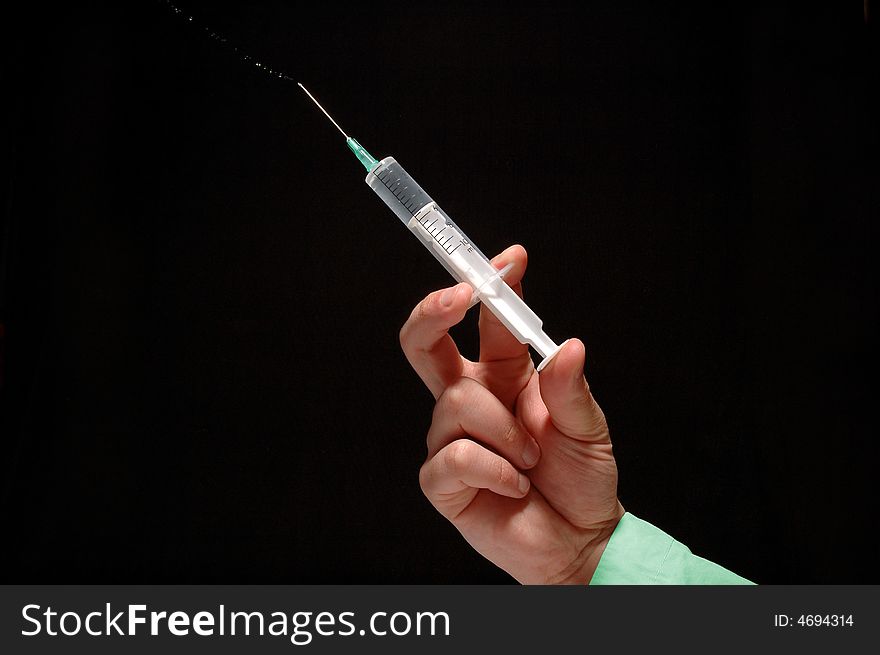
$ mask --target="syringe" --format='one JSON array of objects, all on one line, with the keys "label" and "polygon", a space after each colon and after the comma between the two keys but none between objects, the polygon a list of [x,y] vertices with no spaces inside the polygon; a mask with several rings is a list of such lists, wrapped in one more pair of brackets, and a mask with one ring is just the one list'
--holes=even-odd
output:
[{"label": "syringe", "polygon": [[349,137],[303,85],[298,83],[301,88],[344,136],[348,146],[367,171],[366,182],[373,190],[418,238],[457,281],[468,283],[475,291],[471,302],[481,301],[521,343],[530,345],[543,357],[536,370],[541,371],[560,349],[543,330],[541,320],[503,279],[511,265],[498,271],[487,258],[392,156],[376,161],[354,138]]}]

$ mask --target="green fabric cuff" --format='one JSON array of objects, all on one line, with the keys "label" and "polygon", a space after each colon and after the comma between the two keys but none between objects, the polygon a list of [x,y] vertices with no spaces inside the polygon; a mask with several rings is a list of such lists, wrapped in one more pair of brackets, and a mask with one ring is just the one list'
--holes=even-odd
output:
[{"label": "green fabric cuff", "polygon": [[590,583],[592,585],[653,585],[657,584],[680,585],[731,585],[754,584],[718,565],[692,554],[689,549],[655,526],[627,512],[622,517],[608,543]]}]

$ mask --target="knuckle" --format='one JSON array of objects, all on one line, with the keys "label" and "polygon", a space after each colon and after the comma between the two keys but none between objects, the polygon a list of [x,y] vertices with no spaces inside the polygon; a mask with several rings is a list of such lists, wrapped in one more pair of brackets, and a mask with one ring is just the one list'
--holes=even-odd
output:
[{"label": "knuckle", "polygon": [[499,457],[496,462],[495,467],[495,476],[498,483],[502,487],[510,486],[513,476],[511,467],[508,466],[505,460]]},{"label": "knuckle", "polygon": [[433,293],[421,300],[413,309],[401,328],[398,337],[402,347],[406,352],[408,343],[411,341],[413,332],[418,324],[424,321],[428,314],[428,307],[431,303]]},{"label": "knuckle", "polygon": [[411,321],[407,320],[400,329],[398,336],[400,347],[405,351],[407,350],[407,346],[409,339],[410,326],[410,322]]},{"label": "knuckle", "polygon": [[515,421],[508,421],[504,427],[501,437],[502,444],[511,445],[518,441],[519,433],[518,427]]},{"label": "knuckle", "polygon": [[444,456],[444,464],[446,469],[452,473],[457,474],[463,471],[466,467],[472,451],[472,443],[466,440],[459,440],[449,445],[446,449]]},{"label": "knuckle", "polygon": [[445,389],[438,400],[434,410],[437,412],[458,415],[468,406],[468,398],[472,390],[470,389],[471,385],[468,378],[460,378]]},{"label": "knuckle", "polygon": [[421,322],[431,317],[431,315],[436,313],[439,302],[439,298],[440,292],[435,291],[424,298],[417,304],[412,313],[411,319],[415,322]]},{"label": "knuckle", "polygon": [[421,490],[426,494],[432,478],[431,462],[429,461],[424,463],[420,468],[418,477]]}]

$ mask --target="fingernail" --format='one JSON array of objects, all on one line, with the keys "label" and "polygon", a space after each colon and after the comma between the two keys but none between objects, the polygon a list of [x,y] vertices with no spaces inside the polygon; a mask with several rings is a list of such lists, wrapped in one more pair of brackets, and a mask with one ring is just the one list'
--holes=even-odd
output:
[{"label": "fingernail", "polygon": [[446,289],[441,295],[440,300],[441,304],[445,306],[451,306],[457,290],[457,287],[458,286]]},{"label": "fingernail", "polygon": [[522,458],[525,465],[530,467],[537,463],[540,456],[540,449],[538,443],[532,438],[530,438],[522,453]]},{"label": "fingernail", "polygon": [[526,494],[530,486],[530,482],[528,478],[520,473],[518,483],[518,487],[521,493]]}]

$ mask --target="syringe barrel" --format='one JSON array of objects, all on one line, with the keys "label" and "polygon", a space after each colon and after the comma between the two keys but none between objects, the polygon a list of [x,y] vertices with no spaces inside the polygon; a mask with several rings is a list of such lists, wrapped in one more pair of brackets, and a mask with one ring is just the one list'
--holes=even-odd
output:
[{"label": "syringe barrel", "polygon": [[385,157],[367,174],[365,181],[401,220],[406,226],[415,214],[423,207],[433,200],[393,157]]},{"label": "syringe barrel", "polygon": [[[466,268],[455,266],[451,260],[452,254],[467,255],[471,269],[476,266],[475,275],[490,275],[495,271],[488,259],[464,234],[452,220],[393,157],[385,157],[367,175],[365,181],[400,219],[422,242],[457,281],[473,283],[477,281],[474,275],[465,276]],[[431,216],[427,216],[431,211],[435,212]],[[466,250],[460,250],[462,245]]]},{"label": "syringe barrel", "polygon": [[385,157],[367,175],[365,181],[399,218],[410,229],[457,281],[470,283],[482,303],[490,309],[520,342],[534,347],[544,358],[539,371],[559,349],[543,331],[541,320],[511,288],[499,277],[498,272],[487,258],[393,157]]}]

